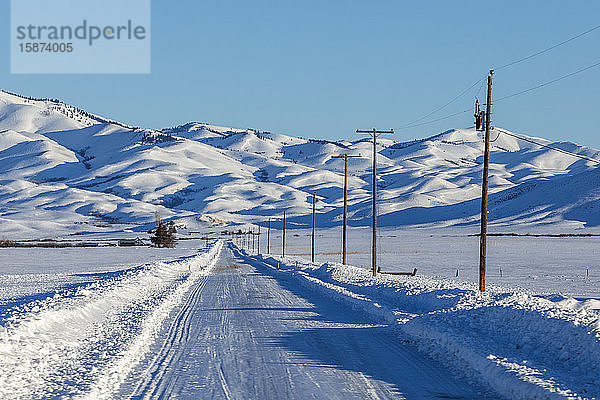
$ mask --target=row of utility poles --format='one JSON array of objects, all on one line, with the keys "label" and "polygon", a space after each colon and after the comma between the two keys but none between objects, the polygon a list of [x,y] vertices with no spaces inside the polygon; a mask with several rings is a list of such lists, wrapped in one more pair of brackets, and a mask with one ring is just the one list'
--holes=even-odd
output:
[{"label": "row of utility poles", "polygon": [[[491,95],[493,70],[490,70],[487,80],[487,97],[485,117],[485,139],[482,190],[480,245],[479,272],[479,290],[483,293],[486,289],[486,254],[487,232],[487,206],[490,145],[491,111],[492,100]],[[356,130],[357,134],[370,134],[373,140],[372,173],[372,234],[371,263],[373,277],[381,270],[377,266],[377,138],[383,134],[393,134],[394,130],[378,130],[374,128],[370,130]],[[331,157],[344,160],[344,182],[342,240],[342,264],[347,264],[347,192],[348,186],[347,167],[349,158],[359,158],[359,155],[342,154]],[[316,193],[312,194],[312,223],[311,246],[311,261],[315,263],[315,227]],[[283,213],[282,242],[282,256],[285,256],[286,240],[286,213],[284,209]],[[271,217],[267,223],[267,253],[270,254],[270,243]],[[478,111],[479,103],[477,102],[476,117],[482,115]],[[260,244],[260,226],[259,228],[258,239]]]},{"label": "row of utility poles", "polygon": [[[379,130],[375,129],[369,130],[357,130],[356,133],[367,133],[371,135],[373,139],[373,162],[372,185],[372,269],[373,277],[381,270],[377,266],[377,137],[382,134],[393,134],[394,130]],[[342,240],[342,263],[345,265],[347,261],[347,199],[348,179],[347,174],[348,158],[356,158],[361,157],[358,155],[343,154],[331,157],[344,159],[344,174],[343,217]],[[312,223],[311,246],[311,261],[315,263],[315,243],[316,213],[316,193],[312,194]],[[286,238],[286,213],[284,209],[283,214],[282,239],[282,256],[285,256]],[[270,254],[270,241],[271,219],[270,217],[267,222],[267,253]]]},{"label": "row of utility poles", "polygon": [[[260,252],[260,237],[261,235],[260,226],[258,226],[258,232],[255,232],[254,229],[245,231],[232,232],[228,234],[233,236],[233,240],[238,246],[242,248],[251,250],[251,252]],[[204,238],[206,241],[212,238]]]}]

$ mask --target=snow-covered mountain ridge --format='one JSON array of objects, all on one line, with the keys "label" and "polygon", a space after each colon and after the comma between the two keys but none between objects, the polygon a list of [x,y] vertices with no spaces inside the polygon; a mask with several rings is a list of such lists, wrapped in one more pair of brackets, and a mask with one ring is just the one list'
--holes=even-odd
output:
[{"label": "snow-covered mountain ridge", "polygon": [[[236,129],[195,122],[159,131],[136,128],[94,115],[54,100],[36,100],[0,91],[0,230],[5,233],[38,235],[42,232],[73,232],[99,229],[117,223],[140,225],[151,222],[156,212],[192,227],[202,221],[262,222],[269,217],[279,218],[285,208],[293,226],[308,225],[312,193],[316,193],[320,224],[329,226],[340,222],[343,193],[343,161],[330,156],[345,153],[362,156],[349,161],[349,224],[367,226],[370,222],[371,161],[372,144],[366,139],[336,142],[299,138],[251,129]],[[383,226],[413,225],[426,226],[477,224],[478,219],[483,149],[482,133],[471,129],[453,129],[425,139],[403,142],[387,138],[380,141],[378,151],[379,222]],[[490,223],[498,225],[531,224],[556,224],[573,227],[600,226],[600,177],[596,164],[529,143],[494,130],[492,136],[490,175]],[[600,160],[600,151],[568,142],[552,142],[535,137],[537,142]]]}]

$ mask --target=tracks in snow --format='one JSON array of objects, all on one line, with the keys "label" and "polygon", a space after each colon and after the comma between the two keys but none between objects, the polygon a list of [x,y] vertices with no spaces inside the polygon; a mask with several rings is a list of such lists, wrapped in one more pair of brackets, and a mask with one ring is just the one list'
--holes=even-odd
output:
[{"label": "tracks in snow", "polygon": [[195,282],[192,290],[188,293],[185,301],[178,310],[174,319],[169,325],[166,338],[162,342],[162,346],[147,368],[142,379],[137,387],[132,393],[132,397],[145,399],[168,398],[173,388],[173,381],[164,378],[169,372],[170,368],[177,364],[183,353],[183,349],[179,344],[188,342],[190,339],[190,325],[192,317],[191,311],[198,301],[199,294],[203,289],[207,281],[207,276],[203,276]]},{"label": "tracks in snow", "polygon": [[303,398],[358,399],[414,398],[421,399],[449,398],[462,399],[486,397],[467,383],[458,381],[449,372],[418,352],[412,345],[402,342],[387,325],[374,322],[364,315],[321,296],[259,263],[249,264],[246,259],[235,254],[231,248],[224,250],[212,273],[194,284],[185,301],[171,314],[172,322],[164,325],[157,341],[145,360],[139,364],[121,388],[120,396],[133,399],[182,398],[214,398],[229,399],[252,398]]},{"label": "tracks in snow", "polygon": [[180,302],[193,282],[207,273],[206,269],[219,253],[222,244],[218,243],[210,250],[197,256],[180,259],[166,263],[160,262],[107,275],[107,279],[64,293],[57,293],[55,297],[38,301],[28,308],[32,311],[14,316],[0,331],[0,399],[57,398],[111,398],[128,372],[143,358],[163,322]]}]

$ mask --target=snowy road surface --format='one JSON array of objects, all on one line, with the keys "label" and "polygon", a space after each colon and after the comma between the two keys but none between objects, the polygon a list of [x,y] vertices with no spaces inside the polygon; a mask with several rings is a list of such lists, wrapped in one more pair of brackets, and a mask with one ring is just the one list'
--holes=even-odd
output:
[{"label": "snowy road surface", "polygon": [[226,246],[211,273],[196,280],[179,306],[174,308],[147,355],[132,371],[120,389],[120,397],[144,399],[172,398],[195,399],[221,398],[228,399],[352,398],[463,399],[483,398],[487,396],[467,383],[454,378],[450,372],[416,351],[412,345],[405,343],[386,325],[375,323],[360,313],[317,294],[284,276],[274,275],[271,269],[256,262],[249,263]]},{"label": "snowy road surface", "polygon": [[[423,276],[407,277],[379,275],[374,279],[367,269],[334,263],[314,264],[299,257],[252,255],[217,240],[187,256],[135,266],[100,266],[81,273],[45,271],[33,277],[25,290],[5,291],[0,300],[0,400],[53,399],[222,399],[339,398],[477,399],[501,397],[511,399],[600,399],[600,300],[530,295],[522,292],[493,289],[481,294],[474,283]],[[20,289],[19,282],[29,282],[16,275],[15,288]]]}]

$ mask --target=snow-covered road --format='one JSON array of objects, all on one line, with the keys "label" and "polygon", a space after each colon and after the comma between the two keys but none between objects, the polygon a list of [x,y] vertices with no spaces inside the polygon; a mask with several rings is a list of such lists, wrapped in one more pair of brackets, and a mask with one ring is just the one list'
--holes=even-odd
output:
[{"label": "snow-covered road", "polygon": [[199,399],[206,398],[242,399],[337,398],[341,399],[388,398],[431,399],[441,398],[472,399],[486,396],[468,383],[458,380],[448,371],[417,351],[414,346],[401,340],[391,327],[371,320],[363,314],[320,295],[279,274],[274,274],[272,268],[250,261],[226,245],[211,273],[195,280],[180,306],[174,308],[147,355],[129,375],[120,389],[120,397],[146,399],[169,398]]},{"label": "snow-covered road", "polygon": [[23,297],[21,290],[6,298],[0,309],[0,399],[69,398],[85,400],[116,399],[180,399],[381,398],[544,399],[598,398],[600,347],[600,300],[531,295],[496,289],[481,294],[474,284],[425,276],[405,277],[379,275],[374,279],[366,269],[333,263],[314,264],[298,257],[251,255],[233,245],[217,241],[190,256],[119,269],[114,265],[105,272],[66,274],[61,272],[58,281],[48,274],[48,282],[66,281],[68,285],[43,286],[44,293]]}]

